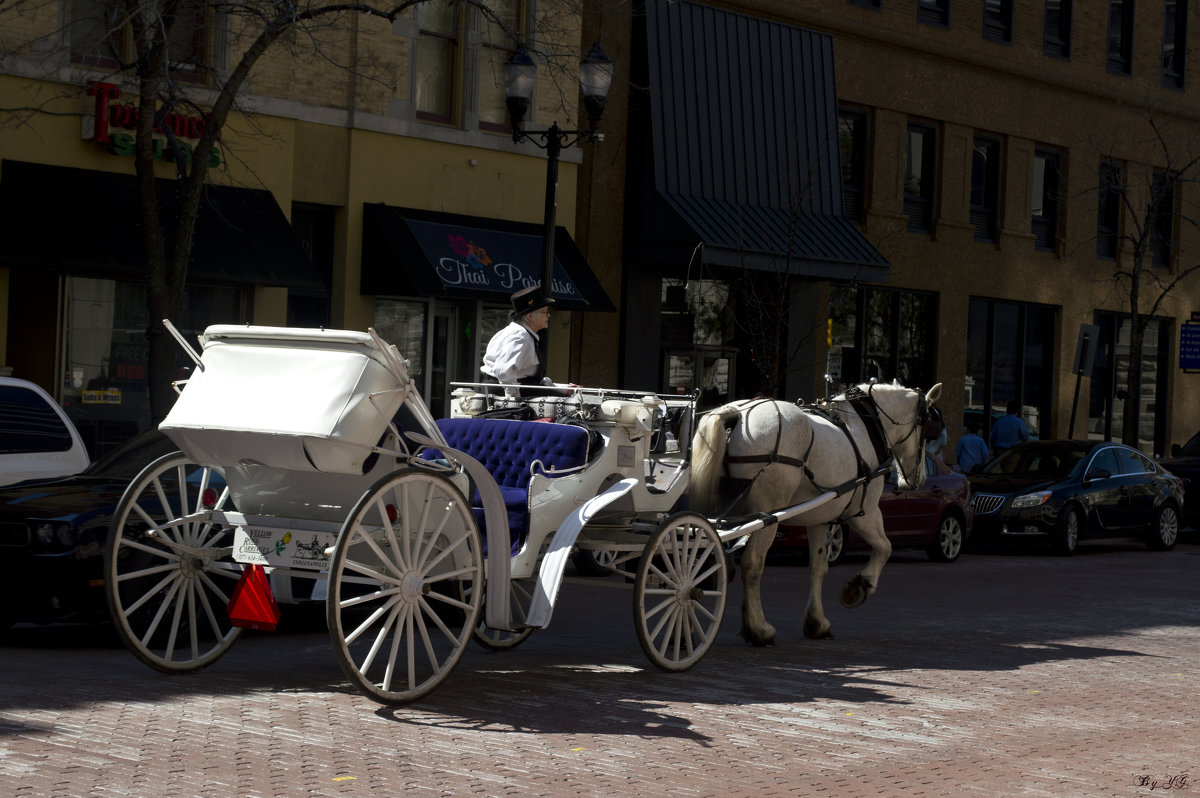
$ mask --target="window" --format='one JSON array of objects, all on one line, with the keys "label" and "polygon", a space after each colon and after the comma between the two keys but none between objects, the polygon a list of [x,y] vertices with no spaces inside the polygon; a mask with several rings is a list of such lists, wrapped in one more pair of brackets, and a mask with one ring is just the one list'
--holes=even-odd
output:
[{"label": "window", "polygon": [[935,381],[936,329],[936,294],[869,287],[833,286],[831,290],[829,316],[833,321],[831,355],[831,375],[845,384],[853,384],[873,378],[886,382],[896,379],[908,386],[929,388]]},{"label": "window", "polygon": [[1098,193],[1097,246],[1097,257],[1104,260],[1116,260],[1118,249],[1122,205],[1123,179],[1121,166],[1113,162],[1104,162],[1100,164]]},{"label": "window", "polygon": [[1043,52],[1048,56],[1066,59],[1070,58],[1071,50],[1072,0],[1046,0],[1045,6],[1044,27]]},{"label": "window", "polygon": [[1173,250],[1175,210],[1175,191],[1176,177],[1166,172],[1157,172],[1154,176],[1151,188],[1151,200],[1149,224],[1151,233],[1149,246],[1154,266],[1170,268]]},{"label": "window", "polygon": [[453,121],[458,101],[457,84],[460,28],[462,15],[458,6],[446,3],[425,2],[418,6],[417,13],[420,35],[417,43],[415,99],[417,119],[449,124]]},{"label": "window", "polygon": [[[72,62],[79,64],[111,70],[119,69],[121,63],[134,57],[132,34],[125,5],[97,0],[71,0],[69,31]],[[183,0],[174,19],[162,19],[167,26],[167,58],[174,78],[192,82],[199,81],[202,69],[210,64],[208,9],[206,0]]]},{"label": "window", "polygon": [[1032,230],[1036,249],[1046,251],[1056,251],[1059,228],[1059,210],[1061,158],[1059,153],[1039,148],[1035,153],[1032,198]]},{"label": "window", "polygon": [[1107,70],[1111,73],[1130,76],[1132,67],[1132,51],[1134,12],[1134,0],[1110,0],[1109,11],[1107,54]]},{"label": "window", "polygon": [[976,137],[974,141],[972,164],[970,217],[974,230],[974,241],[995,243],[997,239],[997,226],[1000,190],[1000,143],[995,139]]},{"label": "window", "polygon": [[848,219],[860,224],[863,220],[866,161],[866,115],[858,111],[844,109],[839,111],[838,119],[842,177],[843,215]]},{"label": "window", "polygon": [[983,38],[990,41],[1012,43],[1013,19],[1013,0],[984,0]]},{"label": "window", "polygon": [[1051,437],[1044,432],[1051,429],[1053,399],[1056,310],[1050,306],[973,297],[969,304],[967,336],[967,365],[964,380],[965,397],[964,422],[972,419],[980,421],[980,434],[990,440],[991,427],[998,418],[1005,415],[1007,404],[1014,400],[1021,405],[1021,414],[1032,436]]},{"label": "window", "polygon": [[918,21],[922,23],[944,26],[949,26],[949,0],[918,0]]},{"label": "window", "polygon": [[[74,443],[71,432],[61,416],[38,392],[20,385],[0,385],[0,454],[7,455],[70,451]],[[11,479],[17,480],[30,478],[14,475]],[[11,478],[5,473],[5,479]]]},{"label": "window", "polygon": [[931,233],[934,207],[936,148],[936,134],[934,129],[925,125],[909,124],[907,132],[907,148],[904,196],[904,211],[908,218],[908,231]]},{"label": "window", "polygon": [[[1090,382],[1086,436],[1088,440],[1125,440],[1124,421],[1125,402],[1131,401],[1127,392],[1132,338],[1131,320],[1128,315],[1108,312],[1095,312],[1093,321],[1100,329],[1093,371]],[[1139,409],[1135,434],[1138,449],[1148,456],[1163,452],[1166,444],[1166,421],[1169,417],[1167,403],[1169,394],[1168,381],[1171,365],[1170,324],[1159,318],[1150,318],[1147,322],[1141,346],[1142,368],[1138,375],[1137,402]]]},{"label": "window", "polygon": [[1187,3],[1179,0],[1164,0],[1164,14],[1162,48],[1162,69],[1161,82],[1164,87],[1180,89],[1184,88],[1184,78],[1186,62]]},{"label": "window", "polygon": [[129,28],[124,19],[124,8],[119,4],[110,4],[92,0],[71,0],[70,11],[71,16],[70,31],[71,60],[76,63],[107,69],[116,69],[120,63],[127,45]]},{"label": "window", "polygon": [[495,15],[495,19],[481,13],[481,47],[479,63],[478,100],[478,116],[480,129],[506,133],[512,132],[506,109],[503,65],[515,51],[515,44],[523,36],[524,4],[523,0],[490,0],[488,7]]},{"label": "window", "polygon": [[664,279],[661,284],[661,314],[662,372],[659,389],[667,393],[686,394],[698,389],[701,393],[700,405],[705,408],[715,407],[733,398],[736,390],[738,351],[732,344],[736,330],[731,308],[732,286],[724,281]]}]

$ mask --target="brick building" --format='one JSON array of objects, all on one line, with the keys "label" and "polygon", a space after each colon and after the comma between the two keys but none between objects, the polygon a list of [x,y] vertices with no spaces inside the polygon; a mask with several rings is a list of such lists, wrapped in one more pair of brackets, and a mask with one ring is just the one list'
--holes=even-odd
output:
[{"label": "brick building", "polygon": [[[1152,277],[1143,283],[1142,313],[1150,317],[1144,343],[1137,439],[1146,453],[1164,453],[1200,429],[1191,329],[1184,326],[1200,306],[1200,274],[1186,274],[1199,260],[1194,166],[1200,74],[1190,53],[1186,2],[955,2],[951,0],[767,0],[705,5],[647,0],[629,26],[627,53],[631,83],[627,142],[631,167],[627,175],[590,174],[585,196],[607,196],[619,185],[631,196],[592,224],[624,228],[623,379],[629,384],[700,387],[715,396],[752,394],[762,384],[754,325],[741,317],[781,309],[790,314],[787,363],[773,386],[785,398],[822,396],[827,370],[842,382],[899,378],[921,386],[942,381],[951,448],[967,418],[989,423],[1013,399],[1043,438],[1069,435],[1077,380],[1072,366],[1082,329],[1096,345],[1094,371],[1081,381],[1073,436],[1120,439],[1130,343],[1130,301],[1113,276],[1133,263],[1129,237],[1144,223],[1153,188],[1173,184],[1147,240]],[[754,184],[810,153],[826,129],[805,130],[806,149],[775,153],[796,121],[779,112],[797,83],[807,95],[834,90],[841,159],[840,196],[844,212],[887,262],[882,269],[862,260],[812,257],[795,244],[809,221],[822,218],[808,198],[830,189],[817,179],[766,195]],[[724,235],[776,258],[766,266],[705,256]],[[787,45],[797,28],[825,38],[833,53],[829,81],[820,58]],[[791,227],[772,244],[750,246],[771,214]],[[1183,277],[1163,302],[1152,305],[1154,283]],[[720,220],[737,219],[733,233],[722,232]],[[744,114],[746,93],[761,112]]]}]

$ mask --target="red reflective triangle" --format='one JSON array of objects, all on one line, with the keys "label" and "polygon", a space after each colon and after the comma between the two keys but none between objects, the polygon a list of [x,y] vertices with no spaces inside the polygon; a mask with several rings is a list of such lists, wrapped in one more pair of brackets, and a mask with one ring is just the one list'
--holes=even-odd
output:
[{"label": "red reflective triangle", "polygon": [[279,622],[280,612],[275,600],[264,569],[261,565],[253,564],[245,568],[241,577],[235,588],[226,610],[233,626],[266,631],[273,631]]}]

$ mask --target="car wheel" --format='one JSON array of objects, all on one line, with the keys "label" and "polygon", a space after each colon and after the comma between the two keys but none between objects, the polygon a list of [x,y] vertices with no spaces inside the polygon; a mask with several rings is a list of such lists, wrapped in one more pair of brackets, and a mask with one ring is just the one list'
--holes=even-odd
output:
[{"label": "car wheel", "polygon": [[1174,548],[1179,536],[1179,519],[1178,512],[1172,503],[1168,502],[1160,506],[1154,515],[1154,521],[1147,533],[1146,541],[1149,548],[1160,551],[1166,551]]},{"label": "car wheel", "polygon": [[828,527],[827,540],[826,539],[828,565],[833,566],[842,561],[846,550],[846,532],[845,527],[841,524],[833,524]]},{"label": "car wheel", "polygon": [[1072,556],[1076,551],[1080,533],[1081,521],[1078,509],[1072,505],[1067,505],[1060,513],[1054,539],[1054,546],[1056,553],[1065,556]]},{"label": "car wheel", "polygon": [[961,520],[952,512],[948,512],[942,518],[938,528],[936,537],[931,541],[927,549],[927,555],[933,562],[951,563],[957,560],[962,551],[964,539],[964,529]]},{"label": "car wheel", "polygon": [[571,559],[578,573],[583,576],[603,577],[614,573],[614,567],[617,557],[617,551],[577,549],[572,555]]}]

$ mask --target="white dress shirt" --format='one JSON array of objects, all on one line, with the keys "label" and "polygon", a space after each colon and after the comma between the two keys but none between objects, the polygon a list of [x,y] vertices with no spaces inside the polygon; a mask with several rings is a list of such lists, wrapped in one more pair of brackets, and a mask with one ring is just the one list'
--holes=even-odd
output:
[{"label": "white dress shirt", "polygon": [[[496,379],[502,383],[515,383],[536,373],[540,362],[537,351],[538,335],[519,321],[513,321],[494,335],[488,343],[481,368],[483,373]],[[519,396],[519,390],[514,388],[506,388],[506,395],[514,397]],[[544,377],[542,381],[543,385],[554,385],[553,381]]]}]

